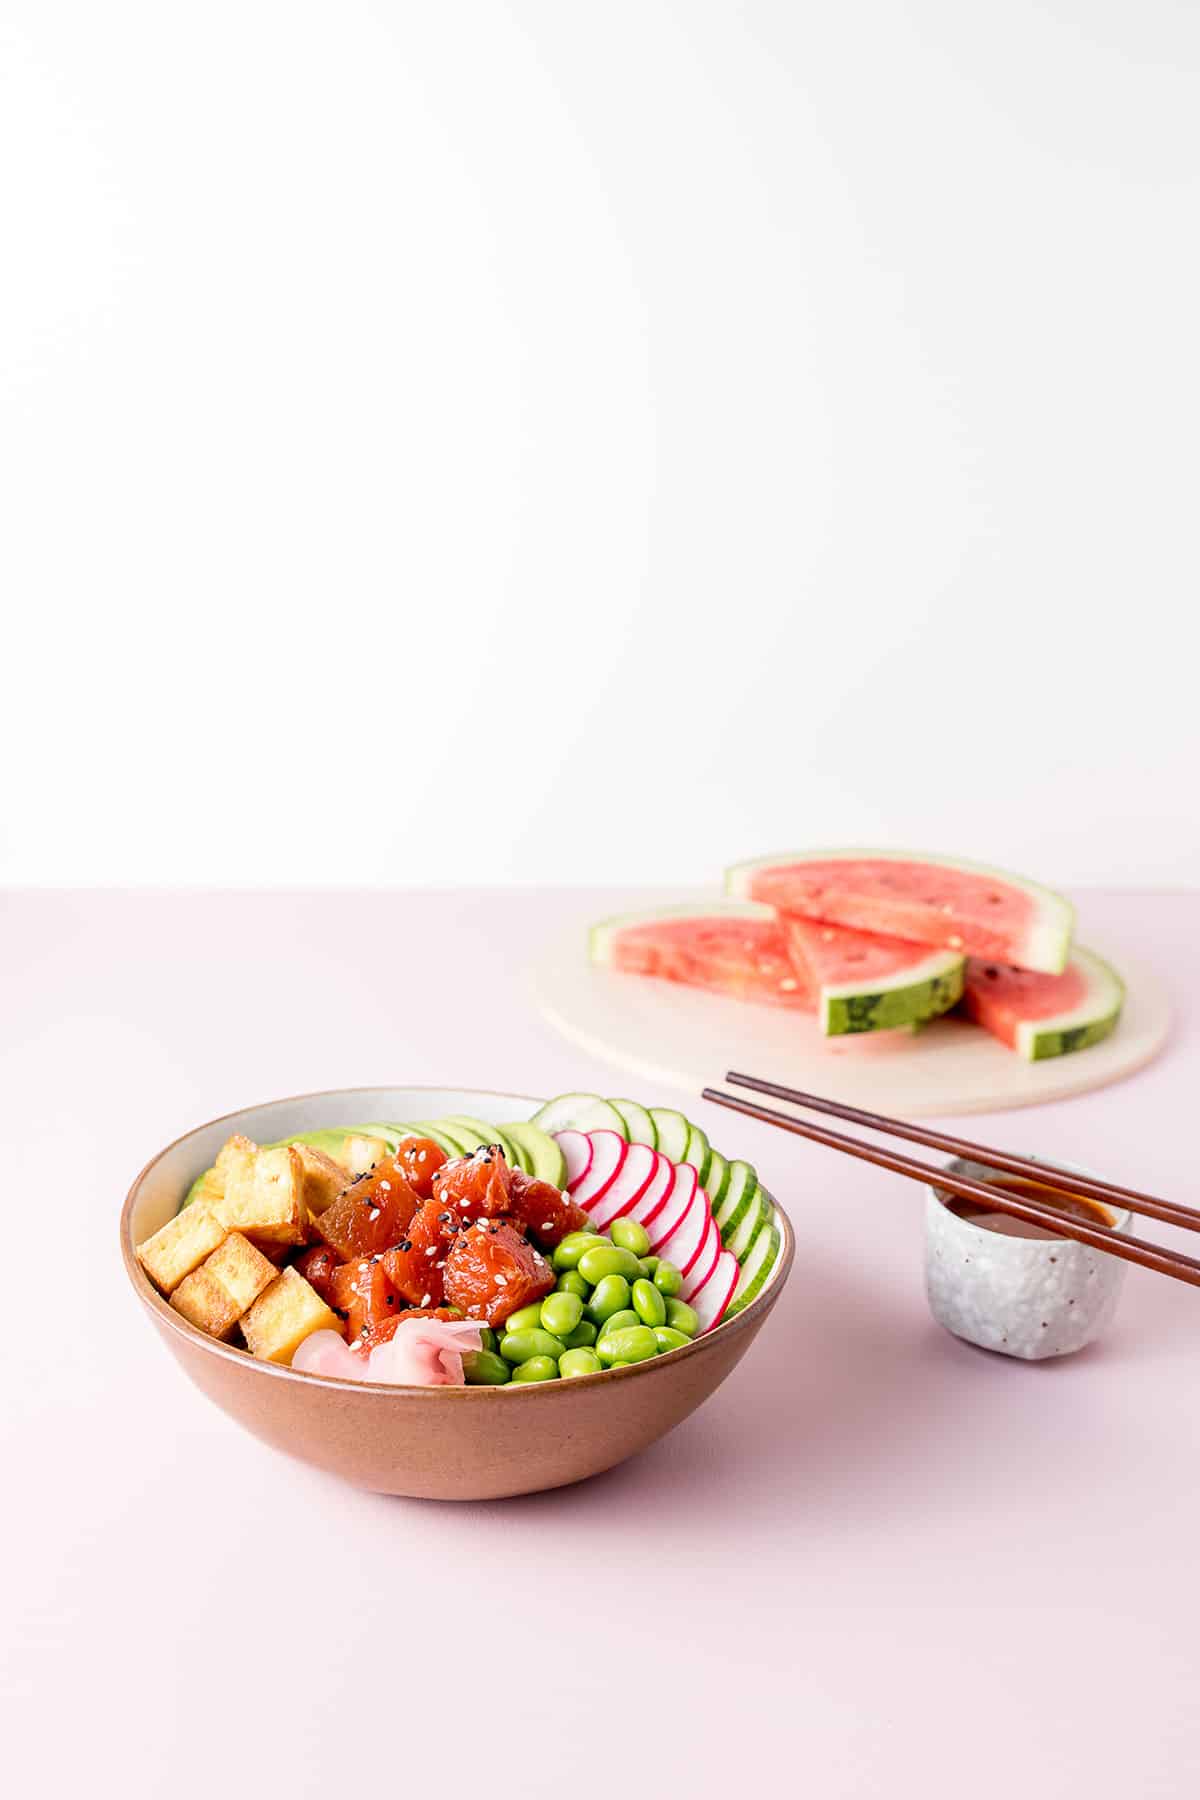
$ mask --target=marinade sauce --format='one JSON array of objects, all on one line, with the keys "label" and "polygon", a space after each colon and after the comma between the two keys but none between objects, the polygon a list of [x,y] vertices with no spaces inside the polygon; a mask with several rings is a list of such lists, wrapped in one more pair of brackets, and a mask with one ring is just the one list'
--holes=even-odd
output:
[{"label": "marinade sauce", "polygon": [[[1031,1180],[995,1174],[989,1177],[990,1184],[1047,1209],[1090,1224],[1112,1227],[1116,1224],[1116,1215],[1099,1203],[1080,1196],[1053,1192]],[[944,1202],[949,1212],[980,1228],[1000,1234],[1035,1239],[1053,1239],[1058,1235],[1047,1228],[995,1210],[975,1199],[947,1195]]]}]

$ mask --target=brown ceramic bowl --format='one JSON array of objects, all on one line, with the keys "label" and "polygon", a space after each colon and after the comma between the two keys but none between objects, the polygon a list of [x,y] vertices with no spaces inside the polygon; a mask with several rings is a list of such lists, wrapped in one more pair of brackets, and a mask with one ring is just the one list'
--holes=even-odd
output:
[{"label": "brown ceramic bowl", "polygon": [[600,1473],[652,1444],[707,1400],[745,1354],[783,1290],[793,1261],[794,1237],[785,1213],[776,1209],[784,1244],[776,1273],[759,1298],[729,1322],[680,1350],[627,1369],[561,1382],[494,1388],[405,1387],[329,1379],[266,1363],[194,1329],[162,1299],[139,1268],[133,1249],[176,1212],[182,1194],[234,1131],[264,1143],[323,1126],[465,1114],[502,1124],[530,1117],[540,1103],[527,1097],[470,1090],[394,1088],[335,1090],[249,1108],[203,1125],[168,1146],[147,1164],[129,1191],[120,1222],[122,1252],[130,1281],[159,1334],[191,1380],[223,1410],[271,1446],[369,1490],[420,1498],[480,1500],[550,1489]]}]

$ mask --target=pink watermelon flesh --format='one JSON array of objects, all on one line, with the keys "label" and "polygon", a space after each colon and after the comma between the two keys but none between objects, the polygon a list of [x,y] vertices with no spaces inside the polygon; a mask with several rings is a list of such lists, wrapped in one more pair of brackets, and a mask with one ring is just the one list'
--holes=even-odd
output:
[{"label": "pink watermelon flesh", "polygon": [[955,950],[1001,962],[1053,972],[1063,967],[1070,939],[1070,909],[1058,897],[1006,877],[941,863],[867,856],[782,860],[731,872],[731,890],[745,898],[764,902],[786,913],[837,924],[878,935]]},{"label": "pink watermelon flesh", "polygon": [[903,972],[928,959],[930,945],[889,937],[813,919],[793,917],[786,920],[786,941],[798,976],[812,989],[860,981],[865,984]]},{"label": "pink watermelon flesh", "polygon": [[775,920],[712,917],[662,917],[624,926],[614,933],[609,954],[612,967],[624,972],[645,975],[732,996],[746,1001],[811,1011],[815,1003],[802,988],[789,958],[782,928]]},{"label": "pink watermelon flesh", "polygon": [[1013,1049],[1034,1061],[1091,1046],[1110,1034],[1120,1014],[1124,993],[1121,981],[1108,964],[1080,946],[1073,951],[1067,967],[1060,975],[1037,973],[984,959],[969,960],[962,1004],[967,1015]]}]

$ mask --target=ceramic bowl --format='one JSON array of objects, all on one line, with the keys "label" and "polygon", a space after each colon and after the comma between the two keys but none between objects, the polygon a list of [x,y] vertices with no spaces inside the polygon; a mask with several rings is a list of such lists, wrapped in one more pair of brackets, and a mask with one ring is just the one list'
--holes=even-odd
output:
[{"label": "ceramic bowl", "polygon": [[555,1488],[600,1473],[651,1445],[708,1399],[745,1355],[781,1294],[793,1263],[794,1237],[785,1213],[775,1210],[783,1242],[777,1272],[757,1300],[727,1323],[678,1351],[635,1366],[569,1381],[496,1388],[401,1387],[320,1377],[261,1361],[192,1327],[160,1297],[137,1263],[133,1248],[172,1217],[184,1192],[233,1132],[265,1143],[320,1126],[343,1126],[375,1119],[432,1118],[458,1112],[501,1123],[529,1118],[541,1103],[530,1097],[473,1090],[406,1087],[328,1091],[248,1108],[196,1128],[157,1154],[136,1179],[124,1204],[120,1227],[122,1252],[130,1282],[156,1330],[190,1379],[223,1410],[271,1446],[368,1490],[419,1498],[481,1500]]},{"label": "ceramic bowl", "polygon": [[[948,1210],[946,1190],[931,1186],[926,1189],[926,1290],[933,1316],[952,1334],[987,1349],[1025,1360],[1040,1360],[1073,1353],[1095,1340],[1112,1320],[1128,1266],[1124,1260],[1069,1239],[1003,1235],[983,1228]],[[952,1172],[987,1182],[997,1171],[957,1157],[945,1165]],[[1090,1175],[1090,1170],[1033,1156],[1029,1159],[1060,1173]],[[1132,1226],[1132,1214],[1110,1205],[1114,1231],[1127,1234]]]}]

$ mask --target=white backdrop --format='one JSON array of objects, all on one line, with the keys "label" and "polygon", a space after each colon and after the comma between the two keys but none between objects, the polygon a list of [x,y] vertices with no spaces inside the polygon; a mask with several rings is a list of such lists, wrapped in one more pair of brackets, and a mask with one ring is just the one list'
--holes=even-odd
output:
[{"label": "white backdrop", "polygon": [[0,878],[17,882],[692,881],[753,852],[805,843],[909,843],[973,854],[1063,881],[1200,883],[1194,615],[1200,574],[1200,8],[1160,0],[1043,4],[423,4],[3,0],[0,13],[0,573],[6,603]]}]

